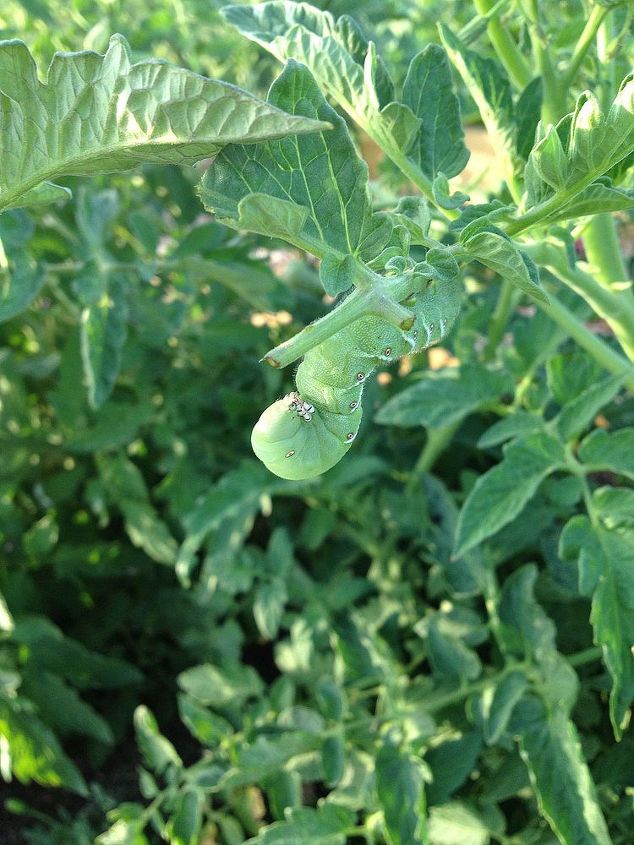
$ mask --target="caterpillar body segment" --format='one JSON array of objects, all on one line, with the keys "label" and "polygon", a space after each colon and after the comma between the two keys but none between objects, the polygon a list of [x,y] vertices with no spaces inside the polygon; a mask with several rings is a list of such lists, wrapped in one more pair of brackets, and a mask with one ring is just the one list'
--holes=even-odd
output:
[{"label": "caterpillar body segment", "polygon": [[253,429],[251,441],[255,454],[271,471],[280,477],[291,480],[303,480],[317,476],[334,466],[346,454],[357,434],[362,414],[360,406],[349,414],[337,414],[317,407],[309,422],[289,407],[293,401],[293,393],[275,402],[265,410]]},{"label": "caterpillar body segment", "polygon": [[416,318],[411,329],[403,331],[375,315],[365,315],[306,353],[296,372],[296,393],[287,395],[266,409],[254,427],[251,441],[254,452],[274,474],[290,480],[300,480],[312,478],[330,469],[345,455],[356,438],[362,415],[362,397],[365,381],[381,362],[397,360],[407,353],[423,349],[441,340],[446,336],[459,312],[462,289],[461,279],[457,278],[438,286],[434,283],[416,298],[411,308]]},{"label": "caterpillar body segment", "polygon": [[361,405],[364,382],[358,382],[348,388],[334,387],[321,381],[303,362],[296,373],[296,384],[297,390],[301,397],[311,397],[310,402],[320,408],[328,408],[331,412],[339,414],[349,414]]}]

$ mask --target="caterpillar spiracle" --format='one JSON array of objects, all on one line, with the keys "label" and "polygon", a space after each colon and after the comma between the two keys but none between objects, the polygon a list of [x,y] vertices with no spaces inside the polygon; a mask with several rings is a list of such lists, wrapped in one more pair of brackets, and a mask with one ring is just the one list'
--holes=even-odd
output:
[{"label": "caterpillar spiracle", "polygon": [[306,353],[296,373],[296,391],[276,401],[264,411],[253,429],[251,441],[255,454],[275,475],[290,480],[300,480],[312,478],[332,468],[349,450],[357,435],[362,417],[362,398],[365,382],[379,363],[396,361],[404,355],[427,347],[442,340],[448,333],[460,309],[462,282],[457,278],[438,286],[435,282],[418,297],[411,309],[416,317],[411,329],[404,331],[371,314],[362,317]]}]

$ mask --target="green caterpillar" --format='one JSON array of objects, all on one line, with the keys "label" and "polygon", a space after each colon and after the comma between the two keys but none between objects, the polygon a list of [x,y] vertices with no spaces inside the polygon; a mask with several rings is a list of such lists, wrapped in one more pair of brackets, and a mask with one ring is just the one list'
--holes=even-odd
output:
[{"label": "green caterpillar", "polygon": [[379,363],[394,361],[410,352],[420,350],[440,341],[447,335],[460,309],[462,283],[458,277],[441,283],[434,282],[418,297],[411,309],[416,316],[411,330],[404,331],[373,315],[362,317],[308,352],[296,372],[296,391],[276,401],[264,411],[253,429],[251,441],[254,452],[270,471],[285,479],[300,480],[312,478],[330,469],[347,453],[356,437],[362,419],[362,395],[366,380]]}]

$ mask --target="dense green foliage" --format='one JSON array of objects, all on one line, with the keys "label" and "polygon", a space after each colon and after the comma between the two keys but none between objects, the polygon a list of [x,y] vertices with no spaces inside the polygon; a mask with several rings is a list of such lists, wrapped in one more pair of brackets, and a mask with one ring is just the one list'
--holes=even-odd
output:
[{"label": "dense green foliage", "polygon": [[[465,0],[457,4],[392,2],[240,5],[219,11],[220,4],[8,0],[0,15],[0,252],[0,769],[8,843],[96,845],[296,845],[630,845],[633,825],[634,743],[628,730],[634,687],[634,300],[630,283],[634,144],[632,3]],[[267,404],[287,441],[263,466],[250,450],[251,429]],[[466,170],[473,133],[482,124],[493,149],[489,174]],[[301,469],[284,470],[289,452]]]}]

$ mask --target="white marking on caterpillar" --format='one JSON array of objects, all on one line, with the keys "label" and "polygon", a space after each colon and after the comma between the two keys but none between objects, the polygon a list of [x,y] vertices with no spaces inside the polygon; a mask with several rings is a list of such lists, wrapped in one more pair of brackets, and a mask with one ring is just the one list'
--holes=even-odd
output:
[{"label": "white marking on caterpillar", "polygon": [[358,406],[359,403],[356,401],[351,401],[349,407],[351,408],[349,409],[355,410]]},{"label": "white marking on caterpillar", "polygon": [[291,393],[288,398],[292,400],[289,405],[289,411],[296,412],[298,416],[304,419],[305,421],[310,422],[315,411],[315,408],[309,403],[303,401],[298,393]]},{"label": "white marking on caterpillar", "polygon": [[295,455],[295,450],[290,450],[290,451],[286,453],[285,457],[288,458],[289,458]]},{"label": "white marking on caterpillar", "polygon": [[360,382],[365,380],[366,376],[364,373],[360,372],[359,371],[356,375],[356,379]]},{"label": "white marking on caterpillar", "polygon": [[349,441],[353,440],[355,436],[355,433],[353,432],[346,434],[346,440]]}]

